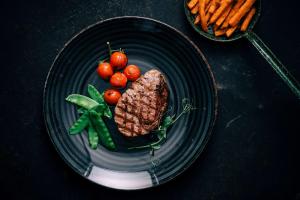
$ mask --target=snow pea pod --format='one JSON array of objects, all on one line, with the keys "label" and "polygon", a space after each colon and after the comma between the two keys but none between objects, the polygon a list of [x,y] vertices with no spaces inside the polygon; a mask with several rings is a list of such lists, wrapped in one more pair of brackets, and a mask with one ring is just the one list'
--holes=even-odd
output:
[{"label": "snow pea pod", "polygon": [[88,92],[91,98],[100,104],[105,104],[104,116],[108,117],[110,119],[112,118],[112,114],[110,109],[108,105],[105,102],[103,96],[103,94],[100,94],[98,90],[92,85],[89,84],[88,87]]},{"label": "snow pea pod", "polygon": [[[112,113],[107,103],[105,101],[104,104],[105,102],[106,108],[104,112],[104,115],[110,119],[112,118]],[[104,101],[103,95],[104,97],[104,91],[101,95],[101,96],[103,100]]]},{"label": "snow pea pod", "polygon": [[81,107],[79,109],[78,107],[77,113],[81,115],[86,111],[87,111],[85,108]]},{"label": "snow pea pod", "polygon": [[94,107],[99,105],[99,103],[92,99],[88,97],[78,94],[73,94],[69,95],[66,99],[66,101],[67,101],[82,107],[88,110],[93,108]]},{"label": "snow pea pod", "polygon": [[89,115],[88,111],[84,111],[84,112],[79,118],[69,129],[69,134],[73,135],[78,133],[82,132],[87,125],[88,125],[89,121]]},{"label": "snow pea pod", "polygon": [[[94,110],[99,113],[100,116],[102,116],[105,108],[105,104],[100,104],[96,106],[89,110]],[[86,112],[88,112],[88,110],[82,107],[79,107],[77,111],[79,115],[81,115],[85,113]]]},{"label": "snow pea pod", "polygon": [[99,135],[100,140],[104,146],[111,150],[115,150],[116,148],[116,147],[109,132],[109,131],[106,126],[100,115],[94,110],[91,110],[89,111],[90,115],[90,119],[92,123],[93,126]]},{"label": "snow pea pod", "polygon": [[96,149],[99,141],[99,138],[97,133],[92,124],[93,123],[89,123],[88,130],[88,137],[90,146],[92,149]]}]

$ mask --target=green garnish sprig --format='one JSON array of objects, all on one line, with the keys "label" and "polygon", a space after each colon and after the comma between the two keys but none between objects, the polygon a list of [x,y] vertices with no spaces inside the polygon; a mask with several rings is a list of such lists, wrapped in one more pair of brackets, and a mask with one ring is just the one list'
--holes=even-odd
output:
[{"label": "green garnish sprig", "polygon": [[157,135],[158,140],[149,144],[141,146],[131,147],[127,149],[150,149],[150,153],[153,157],[154,155],[154,151],[160,149],[161,145],[164,143],[167,138],[167,129],[176,122],[179,118],[185,114],[189,113],[193,110],[198,109],[191,104],[189,100],[185,98],[185,99],[182,100],[182,105],[183,109],[181,113],[177,116],[173,115],[174,116],[166,116],[157,130],[154,131]]}]

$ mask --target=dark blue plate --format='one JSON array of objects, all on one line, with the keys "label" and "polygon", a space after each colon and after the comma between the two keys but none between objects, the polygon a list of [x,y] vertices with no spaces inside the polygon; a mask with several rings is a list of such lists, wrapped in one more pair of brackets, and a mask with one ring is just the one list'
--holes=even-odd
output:
[{"label": "dark blue plate", "polygon": [[[139,189],[151,187],[164,183],[172,179],[187,169],[203,150],[211,134],[217,111],[217,97],[214,79],[210,67],[200,50],[184,34],[164,23],[151,19],[140,17],[119,17],[99,22],[88,27],[72,38],[58,54],[49,72],[44,91],[44,117],[48,132],[53,143],[59,154],[69,166],[82,176],[101,185],[118,189]],[[112,49],[124,48],[129,59],[129,64],[135,64],[139,66],[143,73],[154,68],[159,69],[166,76],[169,88],[168,114],[172,115],[180,113],[182,109],[181,99],[187,98],[191,100],[198,109],[182,117],[167,132],[168,139],[156,153],[151,157],[148,150],[138,150],[130,151],[126,148],[138,143],[146,143],[151,141],[151,136],[137,139],[130,139],[123,136],[119,133],[113,120],[106,120],[107,125],[118,148],[117,151],[110,151],[99,145],[97,150],[89,149],[86,133],[74,136],[68,135],[68,129],[78,117],[75,106],[66,102],[64,98],[73,93],[87,94],[87,84],[94,84],[101,92],[109,87],[108,83],[100,79],[95,71],[99,60],[105,59],[108,55],[106,42],[111,41]]]}]

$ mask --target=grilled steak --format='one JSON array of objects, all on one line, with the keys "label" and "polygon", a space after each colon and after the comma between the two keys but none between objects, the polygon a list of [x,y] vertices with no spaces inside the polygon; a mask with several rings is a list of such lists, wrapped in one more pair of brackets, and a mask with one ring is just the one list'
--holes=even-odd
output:
[{"label": "grilled steak", "polygon": [[161,119],[167,107],[168,89],[165,78],[160,71],[156,70],[150,70],[134,82],[132,84],[122,95],[117,104],[115,110],[115,115],[114,119],[118,126],[119,131],[126,136],[130,137],[147,134],[152,130],[158,127],[161,121]]}]

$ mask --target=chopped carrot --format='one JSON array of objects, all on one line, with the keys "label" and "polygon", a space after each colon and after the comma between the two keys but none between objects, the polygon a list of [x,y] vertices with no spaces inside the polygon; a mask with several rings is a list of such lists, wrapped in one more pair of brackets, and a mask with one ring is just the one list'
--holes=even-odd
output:
[{"label": "chopped carrot", "polygon": [[198,4],[196,4],[191,10],[192,15],[193,14],[196,14],[197,13],[199,9]]},{"label": "chopped carrot", "polygon": [[242,5],[238,11],[229,21],[229,25],[233,27],[234,27],[239,23],[243,16],[244,17],[246,15],[251,8],[253,4],[254,4],[256,0],[246,0],[244,4]]},{"label": "chopped carrot", "polygon": [[212,14],[214,13],[217,7],[217,3],[216,0],[212,0],[211,5],[209,8],[208,12]]},{"label": "chopped carrot", "polygon": [[220,28],[216,25],[214,25],[213,30],[214,32],[218,30]]},{"label": "chopped carrot", "polygon": [[195,26],[197,24],[199,24],[200,20],[200,15],[197,15],[194,21]]},{"label": "chopped carrot", "polygon": [[208,31],[207,21],[205,15],[205,1],[207,0],[199,0],[199,8],[200,20],[202,29],[206,32]]},{"label": "chopped carrot", "polygon": [[212,2],[211,0],[206,6],[205,9],[205,13],[207,14]]},{"label": "chopped carrot", "polygon": [[237,28],[237,26],[229,28],[226,32],[226,36],[229,37],[232,35]]},{"label": "chopped carrot", "polygon": [[210,0],[205,0],[205,7],[207,7],[207,5],[212,1]]},{"label": "chopped carrot", "polygon": [[[212,15],[212,14],[208,12],[206,15],[206,19],[208,23],[210,19]],[[209,26],[209,23],[208,24]]]},{"label": "chopped carrot", "polygon": [[221,36],[225,34],[227,30],[225,29],[218,29],[217,31],[216,29],[214,33],[216,37]]},{"label": "chopped carrot", "polygon": [[191,0],[188,4],[187,3],[188,7],[190,10],[197,4],[198,0]]},{"label": "chopped carrot", "polygon": [[225,19],[228,15],[232,8],[232,5],[231,5],[227,7],[219,18],[216,22],[217,27],[218,26],[222,26],[221,25],[224,21]]},{"label": "chopped carrot", "polygon": [[215,22],[227,7],[231,4],[233,0],[223,0],[221,3],[220,7],[218,8],[211,18],[209,22],[211,24]]},{"label": "chopped carrot", "polygon": [[227,28],[229,25],[229,21],[231,18],[239,9],[244,2],[244,0],[237,0],[237,1],[233,7],[229,14],[226,18],[224,22],[225,23],[223,23],[221,28],[224,29],[222,28]]},{"label": "chopped carrot", "polygon": [[256,8],[252,8],[247,15],[241,26],[241,29],[240,30],[244,32],[246,31],[248,27],[251,20],[255,14],[256,10]]}]

